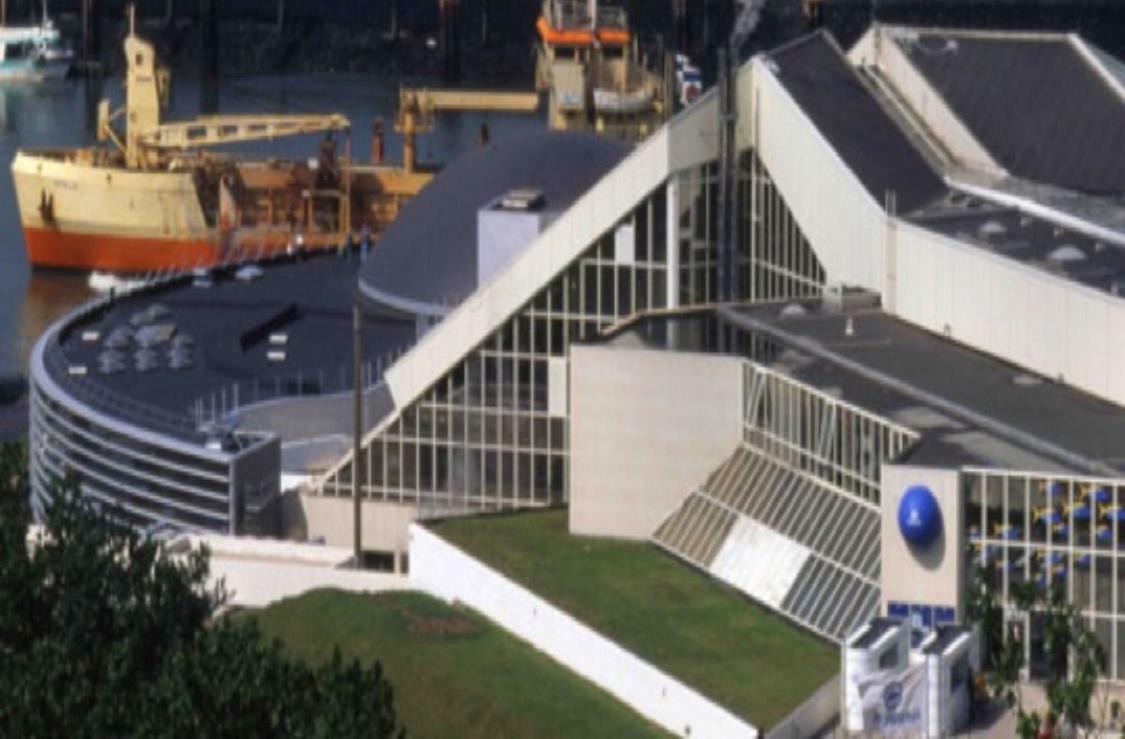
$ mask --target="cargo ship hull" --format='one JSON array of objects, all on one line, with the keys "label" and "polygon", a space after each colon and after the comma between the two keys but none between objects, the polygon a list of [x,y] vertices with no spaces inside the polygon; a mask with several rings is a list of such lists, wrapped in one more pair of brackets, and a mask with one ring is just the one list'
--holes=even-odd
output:
[{"label": "cargo ship hull", "polygon": [[126,273],[149,272],[209,265],[217,262],[217,251],[211,242],[186,239],[169,239],[123,236],[111,234],[83,233],[55,228],[24,227],[24,235],[29,261],[34,266],[88,271],[93,269]]},{"label": "cargo ship hull", "polygon": [[189,172],[139,172],[60,160],[47,154],[19,153],[13,163],[12,172],[29,261],[35,266],[88,270],[97,269],[125,272],[143,272],[171,268],[188,268],[214,263],[219,257],[216,241],[207,224]]}]

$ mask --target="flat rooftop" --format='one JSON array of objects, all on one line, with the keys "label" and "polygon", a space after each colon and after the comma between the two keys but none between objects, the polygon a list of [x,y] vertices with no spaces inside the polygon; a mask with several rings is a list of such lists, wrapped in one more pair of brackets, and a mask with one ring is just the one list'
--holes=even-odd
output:
[{"label": "flat rooftop", "polygon": [[[211,413],[212,402],[229,408],[281,396],[327,394],[350,389],[352,372],[352,306],[360,257],[354,252],[344,256],[333,252],[282,259],[245,270],[239,280],[237,267],[216,270],[206,277],[188,275],[162,286],[118,298],[69,325],[48,349],[47,365],[53,379],[79,399],[124,420],[194,439],[198,409]],[[371,367],[384,366],[383,358],[415,341],[414,322],[368,316],[363,330],[364,356]]]},{"label": "flat rooftop", "polygon": [[688,351],[716,351],[725,326],[751,335],[769,347],[768,355],[754,359],[821,390],[921,433],[921,441],[906,457],[912,463],[945,466],[981,466],[1044,472],[1062,472],[1117,476],[1125,473],[1125,459],[1119,441],[1125,437],[1125,409],[1050,379],[1038,376],[897,319],[876,308],[862,308],[843,313],[825,309],[819,301],[738,306],[670,318],[647,318],[615,334],[607,343]]},{"label": "flat rooftop", "polygon": [[1125,295],[1125,248],[1121,245],[1022,211],[962,192],[951,190],[945,196],[912,213],[908,218],[911,222],[986,251],[1036,267],[1057,276],[1114,295]]},{"label": "flat rooftop", "polygon": [[1120,81],[1115,81],[1109,55],[1092,53],[1094,49],[1075,37],[1061,34],[1024,34],[939,30],[909,30],[896,35],[896,43],[969,130],[1004,168],[1016,176],[1090,194],[1116,194],[1122,191],[1121,173],[1125,170],[1125,102]]}]

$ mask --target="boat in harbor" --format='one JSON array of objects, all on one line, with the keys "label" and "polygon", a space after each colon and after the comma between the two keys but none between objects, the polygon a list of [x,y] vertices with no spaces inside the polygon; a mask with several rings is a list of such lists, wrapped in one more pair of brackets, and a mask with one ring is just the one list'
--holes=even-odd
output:
[{"label": "boat in harbor", "polygon": [[[21,150],[11,166],[29,261],[33,266],[131,274],[192,269],[262,257],[284,251],[337,248],[357,238],[375,238],[397,214],[399,207],[430,180],[432,172],[356,162],[350,158],[350,121],[340,114],[208,116],[186,121],[163,122],[162,111],[169,84],[169,73],[157,63],[152,45],[135,35],[132,22],[124,46],[126,58],[126,105],[114,112],[104,99],[98,109],[98,145],[65,149]],[[304,134],[324,135],[315,157],[295,160],[243,156],[215,149],[222,145]],[[337,151],[337,139],[343,137],[343,151]]]},{"label": "boat in harbor", "polygon": [[4,5],[0,13],[0,81],[39,81],[66,78],[74,64],[74,52],[64,41],[59,30],[49,18],[45,0],[39,23],[21,26],[9,26],[6,22],[6,0],[0,0]]},{"label": "boat in harbor", "polygon": [[591,0],[544,0],[537,26],[540,37],[536,78],[537,89],[549,93],[549,126],[556,130],[587,130],[631,141],[640,141],[661,125],[671,111],[669,84],[659,65],[642,57],[624,8]]}]

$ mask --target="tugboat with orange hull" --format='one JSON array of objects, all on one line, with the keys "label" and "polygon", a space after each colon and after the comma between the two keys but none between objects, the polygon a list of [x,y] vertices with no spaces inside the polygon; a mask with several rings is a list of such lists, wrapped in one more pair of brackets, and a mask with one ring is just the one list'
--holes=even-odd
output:
[{"label": "tugboat with orange hull", "polygon": [[[161,122],[162,101],[168,86],[168,73],[157,65],[152,46],[131,31],[124,44],[127,61],[125,107],[112,113],[106,100],[99,105],[98,146],[19,152],[11,164],[29,262],[35,266],[128,273],[189,269],[262,256],[285,250],[339,247],[362,229],[376,236],[397,214],[399,207],[430,181],[431,173],[386,166],[353,164],[350,159],[350,123],[343,115],[210,116],[182,122]],[[322,132],[325,136],[315,161],[252,160],[212,150],[218,145]],[[344,153],[337,155],[335,137],[344,135]]]}]

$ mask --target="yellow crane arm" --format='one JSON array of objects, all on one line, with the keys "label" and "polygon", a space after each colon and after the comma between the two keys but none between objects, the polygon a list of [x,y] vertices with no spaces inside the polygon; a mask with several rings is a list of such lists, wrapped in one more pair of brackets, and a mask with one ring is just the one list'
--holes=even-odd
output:
[{"label": "yellow crane arm", "polygon": [[416,166],[415,138],[417,133],[433,130],[435,113],[454,111],[497,111],[519,113],[530,113],[536,111],[539,105],[539,95],[533,92],[489,91],[452,89],[446,90],[433,90],[421,88],[401,88],[394,129],[403,134],[403,165],[406,172],[413,172]]},{"label": "yellow crane arm", "polygon": [[160,149],[180,149],[259,140],[266,140],[295,135],[350,129],[350,122],[345,116],[337,114],[324,115],[257,115],[207,116],[188,121],[163,124],[139,133],[136,139],[141,146]]},{"label": "yellow crane arm", "polygon": [[404,97],[413,94],[416,98],[420,109],[438,111],[461,111],[484,110],[530,113],[535,111],[539,104],[539,96],[533,92],[458,90],[421,90],[403,90]]}]

